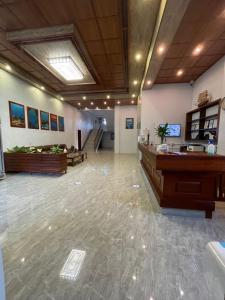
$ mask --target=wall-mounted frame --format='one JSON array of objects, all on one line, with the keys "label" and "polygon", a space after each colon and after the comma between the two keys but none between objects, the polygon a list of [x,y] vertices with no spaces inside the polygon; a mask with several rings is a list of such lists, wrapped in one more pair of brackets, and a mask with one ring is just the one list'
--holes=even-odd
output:
[{"label": "wall-mounted frame", "polygon": [[25,110],[24,105],[11,101],[9,101],[9,107],[10,123],[11,127],[24,128],[26,127],[25,116]]},{"label": "wall-mounted frame", "polygon": [[126,118],[126,127],[124,128],[129,129],[134,129],[134,118]]},{"label": "wall-mounted frame", "polygon": [[39,129],[39,116],[38,109],[33,108],[31,107],[27,107],[27,118],[28,128],[33,129]]},{"label": "wall-mounted frame", "polygon": [[63,131],[62,132],[65,130],[64,121],[64,117],[58,116],[58,123],[59,131]]},{"label": "wall-mounted frame", "polygon": [[58,129],[58,120],[57,115],[53,114],[50,114],[50,120],[51,130],[53,131],[57,131]]},{"label": "wall-mounted frame", "polygon": [[50,126],[49,119],[49,113],[44,111],[40,111],[40,125],[42,130],[49,130]]}]

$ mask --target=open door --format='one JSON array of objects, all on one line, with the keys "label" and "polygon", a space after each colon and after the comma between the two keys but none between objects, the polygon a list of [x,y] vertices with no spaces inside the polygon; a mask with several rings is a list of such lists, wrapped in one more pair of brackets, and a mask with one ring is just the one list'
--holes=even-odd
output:
[{"label": "open door", "polygon": [[82,150],[81,137],[81,130],[78,130],[78,150],[81,151]]}]

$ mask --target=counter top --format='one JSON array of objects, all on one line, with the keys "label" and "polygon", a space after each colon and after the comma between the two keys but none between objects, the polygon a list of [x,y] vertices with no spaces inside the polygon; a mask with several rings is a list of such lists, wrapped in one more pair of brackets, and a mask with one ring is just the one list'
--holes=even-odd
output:
[{"label": "counter top", "polygon": [[209,155],[208,153],[200,152],[160,152],[156,151],[156,146],[147,145],[139,144],[139,150],[147,155],[154,156],[155,162],[155,166],[157,170],[169,170],[171,171],[176,170],[202,172],[206,171],[221,172],[225,172],[225,156],[216,154],[214,155]]}]

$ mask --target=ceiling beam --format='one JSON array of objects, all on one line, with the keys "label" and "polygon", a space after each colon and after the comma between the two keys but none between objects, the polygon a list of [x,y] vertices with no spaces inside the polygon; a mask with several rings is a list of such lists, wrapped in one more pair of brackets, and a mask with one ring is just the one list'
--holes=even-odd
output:
[{"label": "ceiling beam", "polygon": [[70,37],[74,34],[74,27],[73,23],[68,25],[56,26],[40,28],[36,29],[30,29],[17,31],[13,31],[7,32],[6,36],[8,41],[14,43],[14,44],[18,43],[22,43],[23,44],[27,42],[31,42],[36,41],[34,42],[46,40],[63,38]]}]

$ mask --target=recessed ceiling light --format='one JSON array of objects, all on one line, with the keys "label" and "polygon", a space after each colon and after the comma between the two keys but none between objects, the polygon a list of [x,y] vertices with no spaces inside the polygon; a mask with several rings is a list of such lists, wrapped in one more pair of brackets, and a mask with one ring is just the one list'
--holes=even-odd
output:
[{"label": "recessed ceiling light", "polygon": [[147,83],[147,85],[151,85],[152,81],[150,80],[148,80]]},{"label": "recessed ceiling light", "polygon": [[7,64],[6,67],[5,65],[6,70],[11,71],[12,70],[11,66]]},{"label": "recessed ceiling light", "polygon": [[133,82],[134,85],[137,85],[138,83],[137,79],[136,81],[135,79]]},{"label": "recessed ceiling light", "polygon": [[134,101],[132,99],[131,104],[134,104]]},{"label": "recessed ceiling light", "polygon": [[78,105],[80,106],[81,104],[79,101]]},{"label": "recessed ceiling light", "polygon": [[82,99],[85,100],[86,100],[86,96],[83,96]]},{"label": "recessed ceiling light", "polygon": [[159,46],[157,50],[158,54],[160,55],[164,53],[165,49],[165,47],[163,46]]},{"label": "recessed ceiling light", "polygon": [[92,103],[91,101],[91,105],[94,105],[93,101]]},{"label": "recessed ceiling light", "polygon": [[65,99],[62,97],[59,99],[63,101]]},{"label": "recessed ceiling light", "polygon": [[117,104],[120,104],[120,101],[117,101]]},{"label": "recessed ceiling light", "polygon": [[200,52],[203,50],[203,46],[202,45],[198,45],[193,51],[192,53],[193,55],[197,55],[201,53]]},{"label": "recessed ceiling light", "polygon": [[140,61],[142,57],[141,53],[136,53],[135,58],[136,61]]},{"label": "recessed ceiling light", "polygon": [[43,86],[39,87],[42,89],[40,90],[45,90],[45,87]]},{"label": "recessed ceiling light", "polygon": [[182,75],[184,71],[181,69],[177,71],[177,76],[181,76]]},{"label": "recessed ceiling light", "polygon": [[132,94],[132,98],[135,98],[137,96],[134,94]]},{"label": "recessed ceiling light", "polygon": [[84,78],[84,76],[78,67],[70,56],[64,56],[66,57],[62,57],[50,58],[48,59],[49,63],[55,70],[58,74],[62,76],[65,80],[69,81],[80,80]]},{"label": "recessed ceiling light", "polygon": [[110,95],[106,95],[108,96],[105,98],[110,99]]},{"label": "recessed ceiling light", "polygon": [[108,103],[105,101],[104,104],[105,105]]}]

